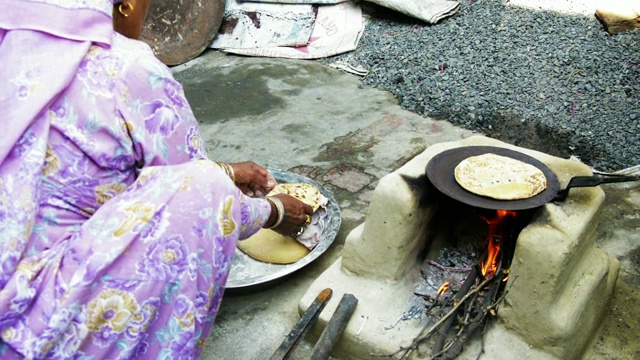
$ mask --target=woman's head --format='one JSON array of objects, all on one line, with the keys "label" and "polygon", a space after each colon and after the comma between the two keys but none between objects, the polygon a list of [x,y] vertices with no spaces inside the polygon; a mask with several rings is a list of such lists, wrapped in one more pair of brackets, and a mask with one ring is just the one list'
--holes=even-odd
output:
[{"label": "woman's head", "polygon": [[150,0],[115,0],[113,10],[113,19],[114,29],[118,32],[130,38],[135,39],[139,38],[147,12]]}]

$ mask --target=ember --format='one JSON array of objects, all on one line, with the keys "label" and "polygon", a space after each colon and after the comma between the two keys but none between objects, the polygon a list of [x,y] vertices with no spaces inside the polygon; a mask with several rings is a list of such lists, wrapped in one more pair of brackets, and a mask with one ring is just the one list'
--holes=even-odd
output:
[{"label": "ember", "polygon": [[438,293],[438,297],[443,295],[449,288],[450,284],[450,282],[446,281],[439,289],[437,295]]}]

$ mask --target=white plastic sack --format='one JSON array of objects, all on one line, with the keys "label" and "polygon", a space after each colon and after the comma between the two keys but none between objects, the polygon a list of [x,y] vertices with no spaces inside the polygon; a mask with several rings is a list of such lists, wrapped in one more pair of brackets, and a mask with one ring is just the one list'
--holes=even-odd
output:
[{"label": "white plastic sack", "polygon": [[331,4],[335,4],[347,1],[349,0],[246,0],[249,2],[271,3],[290,4],[313,4],[322,5]]},{"label": "white plastic sack", "polygon": [[316,15],[312,5],[294,5],[239,2],[235,0],[227,0],[221,26],[210,47],[215,49],[234,48],[254,48],[303,45],[307,43],[311,35],[315,23]]},{"label": "white plastic sack", "polygon": [[314,59],[331,56],[342,53],[355,50],[358,43],[364,31],[364,23],[360,7],[350,2],[345,2],[333,5],[318,5],[317,16],[312,33],[306,45],[294,47],[269,47],[249,49],[226,48],[221,51],[242,55],[302,59]]},{"label": "white plastic sack", "polygon": [[446,17],[453,15],[458,9],[460,4],[456,1],[442,0],[367,0],[378,5],[400,12],[404,14],[424,21],[430,24],[434,24]]}]

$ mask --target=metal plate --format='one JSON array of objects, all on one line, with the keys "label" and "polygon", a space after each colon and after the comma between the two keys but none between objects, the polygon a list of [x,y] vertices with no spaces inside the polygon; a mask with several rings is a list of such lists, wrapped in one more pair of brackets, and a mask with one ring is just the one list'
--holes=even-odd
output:
[{"label": "metal plate", "polygon": [[236,248],[235,253],[226,287],[227,291],[236,292],[249,292],[259,290],[282,280],[296,271],[304,267],[316,259],[328,249],[335,239],[341,224],[341,216],[339,206],[332,194],[317,182],[303,176],[293,173],[275,169],[268,169],[279,183],[308,183],[313,185],[329,200],[326,209],[327,225],[317,246],[303,258],[295,263],[286,265],[265,263],[253,259]]},{"label": "metal plate", "polygon": [[[542,162],[528,155],[506,148],[487,146],[465,146],[443,151],[432,158],[427,165],[426,170],[427,177],[436,188],[444,194],[465,204],[484,209],[503,210],[522,210],[535,208],[541,206],[554,199],[559,190],[559,182],[557,176]],[[498,200],[473,194],[460,186],[455,179],[454,169],[463,160],[471,156],[486,154],[491,153],[516,159],[532,165],[541,170],[547,179],[547,186],[545,190],[531,198],[519,200]]]},{"label": "metal plate", "polygon": [[149,9],[142,31],[140,39],[148,44],[160,60],[167,65],[178,65],[186,62],[200,55],[212,42],[220,27],[223,17],[226,0],[201,0],[189,1],[155,0],[150,2]]}]

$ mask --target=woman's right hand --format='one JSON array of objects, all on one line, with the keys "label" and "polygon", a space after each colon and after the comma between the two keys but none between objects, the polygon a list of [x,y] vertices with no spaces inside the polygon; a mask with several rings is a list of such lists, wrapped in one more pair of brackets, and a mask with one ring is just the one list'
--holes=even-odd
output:
[{"label": "woman's right hand", "polygon": [[[292,196],[284,194],[277,194],[272,196],[273,197],[278,199],[282,203],[284,210],[284,218],[280,225],[272,229],[273,230],[283,235],[296,237],[297,234],[301,232],[308,223],[311,215],[313,214],[313,209],[310,205],[306,204]],[[277,220],[277,214],[272,214],[271,218],[275,216]],[[270,221],[267,223],[276,223]],[[272,207],[273,210],[276,207]]]},{"label": "woman's right hand", "polygon": [[235,175],[235,183],[245,195],[252,197],[261,197],[267,194],[275,187],[277,183],[274,177],[264,168],[251,161],[245,161],[247,162],[234,163],[230,163],[227,165],[231,166]]}]

